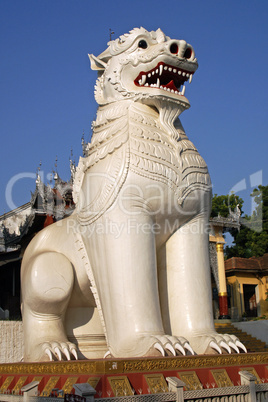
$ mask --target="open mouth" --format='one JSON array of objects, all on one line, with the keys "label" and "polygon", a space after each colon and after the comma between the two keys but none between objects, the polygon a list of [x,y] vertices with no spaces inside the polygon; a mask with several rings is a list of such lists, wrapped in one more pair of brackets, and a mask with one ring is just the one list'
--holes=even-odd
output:
[{"label": "open mouth", "polygon": [[149,71],[140,73],[134,82],[136,86],[143,87],[150,87],[159,88],[169,92],[184,96],[185,92],[185,88],[184,83],[189,80],[191,84],[193,72],[191,72],[160,62],[156,67]]}]

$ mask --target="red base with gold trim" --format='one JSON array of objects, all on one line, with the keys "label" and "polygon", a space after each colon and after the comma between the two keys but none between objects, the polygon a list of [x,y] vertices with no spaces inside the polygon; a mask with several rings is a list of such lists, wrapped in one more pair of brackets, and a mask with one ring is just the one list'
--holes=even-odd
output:
[{"label": "red base with gold trim", "polygon": [[239,385],[240,380],[239,371],[246,370],[254,374],[260,382],[268,382],[268,353],[256,353],[224,355],[211,355],[179,357],[153,358],[125,359],[114,359],[62,362],[27,363],[5,364],[0,365],[0,393],[20,394],[23,386],[33,381],[39,381],[38,391],[40,395],[49,396],[55,388],[61,389],[66,393],[74,393],[73,384],[89,382],[96,390],[96,398],[104,397],[132,395],[134,391],[136,395],[167,391],[167,384],[165,378],[171,376],[180,378],[186,385],[186,389],[210,388],[234,385]]}]

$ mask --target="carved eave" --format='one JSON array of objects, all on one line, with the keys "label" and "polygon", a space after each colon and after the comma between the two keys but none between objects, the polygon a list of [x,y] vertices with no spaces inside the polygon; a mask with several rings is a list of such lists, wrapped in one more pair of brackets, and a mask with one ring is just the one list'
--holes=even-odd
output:
[{"label": "carved eave", "polygon": [[29,202],[1,216],[0,217],[0,251],[16,250],[20,248],[19,243],[22,238],[26,235],[34,220],[34,211],[32,207],[31,202]]},{"label": "carved eave", "polygon": [[240,217],[238,216],[234,216],[230,215],[226,218],[219,215],[216,217],[210,218],[210,224],[213,226],[221,227],[223,230],[224,231],[228,231],[228,229],[230,229],[234,228],[239,230],[241,225],[240,222]]}]

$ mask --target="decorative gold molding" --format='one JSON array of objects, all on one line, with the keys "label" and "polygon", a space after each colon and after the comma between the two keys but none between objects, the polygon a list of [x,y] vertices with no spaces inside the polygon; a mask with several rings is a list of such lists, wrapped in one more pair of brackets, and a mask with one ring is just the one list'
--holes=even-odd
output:
[{"label": "decorative gold molding", "polygon": [[145,378],[150,391],[150,393],[154,394],[155,393],[159,393],[168,392],[168,389],[166,381],[163,375],[164,374],[148,374],[143,376]]},{"label": "decorative gold molding", "polygon": [[187,391],[190,390],[194,390],[203,389],[203,387],[195,371],[189,371],[185,372],[179,372],[177,373],[179,377],[185,384],[185,388]]},{"label": "decorative gold molding", "polygon": [[96,387],[100,379],[100,377],[91,377],[87,380],[87,384],[88,382],[95,390],[96,388]]},{"label": "decorative gold molding", "polygon": [[73,385],[77,382],[79,377],[77,376],[75,377],[69,377],[66,381],[62,388],[64,392],[64,394],[67,393],[71,393],[72,389],[73,389]]},{"label": "decorative gold molding", "polygon": [[223,297],[228,296],[227,292],[220,292],[219,291],[218,296]]},{"label": "decorative gold molding", "polygon": [[4,393],[10,385],[14,379],[14,376],[9,376],[11,377],[7,377],[2,385],[0,389],[0,393]]},{"label": "decorative gold molding", "polygon": [[210,370],[217,385],[217,387],[221,387],[219,388],[232,386],[234,385],[228,375],[227,371],[224,369],[218,369],[214,370]]},{"label": "decorative gold molding", "polygon": [[50,377],[40,396],[47,396],[49,397],[53,388],[55,388],[56,385],[60,378],[59,376],[52,376],[54,377]]},{"label": "decorative gold molding", "polygon": [[0,364],[0,375],[48,375],[52,376],[61,375],[87,375],[116,374],[136,372],[146,372],[172,370],[176,371],[179,370],[201,368],[250,365],[259,364],[268,364],[268,351],[261,353],[255,353],[223,355],[201,355],[182,357],[148,358],[130,359],[106,359],[64,362],[25,363],[5,364]]},{"label": "decorative gold molding", "polygon": [[220,243],[217,243],[216,246],[216,251],[219,252],[223,252],[224,250],[224,244]]},{"label": "decorative gold molding", "polygon": [[15,395],[19,394],[19,392],[22,387],[26,381],[27,380],[27,376],[23,376],[19,378],[15,386],[13,387],[12,392]]},{"label": "decorative gold molding", "polygon": [[113,393],[115,397],[128,396],[133,395],[133,392],[127,376],[111,376],[113,377],[108,377],[108,380],[111,386]]}]

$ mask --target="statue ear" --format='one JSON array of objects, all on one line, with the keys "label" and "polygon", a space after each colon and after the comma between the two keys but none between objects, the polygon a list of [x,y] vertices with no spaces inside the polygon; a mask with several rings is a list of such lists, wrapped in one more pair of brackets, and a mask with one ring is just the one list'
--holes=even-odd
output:
[{"label": "statue ear", "polygon": [[91,68],[93,70],[104,71],[107,65],[107,63],[106,63],[92,54],[88,54],[89,60],[90,58]]}]

